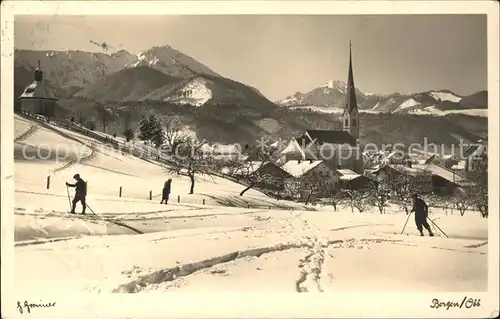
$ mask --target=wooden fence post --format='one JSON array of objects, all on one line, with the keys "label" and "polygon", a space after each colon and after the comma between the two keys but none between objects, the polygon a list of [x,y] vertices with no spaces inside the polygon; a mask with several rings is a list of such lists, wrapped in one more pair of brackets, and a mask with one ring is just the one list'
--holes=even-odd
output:
[{"label": "wooden fence post", "polygon": [[152,200],[152,192],[150,189],[149,195],[149,199]]},{"label": "wooden fence post", "polygon": [[119,197],[122,197],[122,186],[120,186],[119,191]]},{"label": "wooden fence post", "polygon": [[47,176],[46,187],[48,190],[50,187],[50,176],[51,175]]}]

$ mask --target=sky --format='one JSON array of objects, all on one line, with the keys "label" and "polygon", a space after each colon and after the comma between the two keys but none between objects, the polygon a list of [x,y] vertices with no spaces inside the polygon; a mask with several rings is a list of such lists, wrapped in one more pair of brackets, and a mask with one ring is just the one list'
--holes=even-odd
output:
[{"label": "sky", "polygon": [[448,89],[460,95],[466,95],[487,89],[487,36],[486,15],[225,15],[115,16],[15,16],[15,49],[52,50],[77,50],[102,52],[101,48],[91,42],[106,43],[116,50],[124,49],[132,53],[145,51],[154,46],[168,45],[192,57],[221,75],[255,87],[274,102],[298,91],[305,92],[322,85],[331,79],[347,81],[349,46],[351,40],[355,86],[363,92],[384,94],[418,92],[429,90]]}]

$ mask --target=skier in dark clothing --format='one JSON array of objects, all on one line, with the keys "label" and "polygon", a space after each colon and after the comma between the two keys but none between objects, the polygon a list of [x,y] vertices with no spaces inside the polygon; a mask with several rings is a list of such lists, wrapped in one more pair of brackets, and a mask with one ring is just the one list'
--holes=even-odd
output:
[{"label": "skier in dark clothing", "polygon": [[414,203],[413,201],[413,207],[410,213],[415,211],[415,220],[417,228],[419,231],[421,236],[424,236],[423,231],[423,227],[429,232],[429,236],[434,236],[430,227],[428,223],[427,224],[428,212],[428,206],[425,202],[425,201],[420,198],[419,198],[417,194],[413,194]]},{"label": "skier in dark clothing", "polygon": [[85,214],[86,206],[86,202],[85,200],[87,192],[87,186],[86,182],[82,179],[81,178],[79,174],[75,174],[73,178],[76,180],[76,184],[70,184],[66,182],[66,186],[71,187],[75,187],[76,189],[75,196],[72,202],[72,208],[70,213],[75,215],[75,212],[76,204],[80,201],[82,205],[82,214]]},{"label": "skier in dark clothing", "polygon": [[165,204],[168,204],[169,196],[169,195],[171,191],[171,184],[172,180],[170,179],[165,182],[164,187],[162,191],[162,196],[161,205],[165,200]]}]

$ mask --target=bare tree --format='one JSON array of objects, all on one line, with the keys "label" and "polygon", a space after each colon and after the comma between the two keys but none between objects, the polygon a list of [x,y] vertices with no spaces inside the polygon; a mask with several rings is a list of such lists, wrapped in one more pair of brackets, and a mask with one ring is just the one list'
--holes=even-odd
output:
[{"label": "bare tree", "polygon": [[385,211],[385,207],[387,206],[389,199],[389,190],[381,185],[380,186],[373,183],[372,183],[368,191],[368,198],[371,203],[378,207],[380,214],[383,214]]},{"label": "bare tree", "polygon": [[184,143],[188,140],[188,136],[186,131],[184,129],[184,124],[180,120],[179,116],[172,116],[161,119],[161,121],[163,128],[163,132],[165,140],[169,145],[173,154],[175,154],[177,150],[178,146]]},{"label": "bare tree", "polygon": [[334,211],[337,211],[337,206],[341,204],[344,200],[345,202],[346,194],[346,193],[342,191],[342,190],[338,188],[334,188],[330,195],[331,202],[334,208]]},{"label": "bare tree", "polygon": [[352,212],[354,213],[354,208],[356,208],[360,213],[364,211],[369,198],[369,196],[368,192],[363,190],[358,190],[346,189],[342,191],[344,191],[346,195],[346,203],[348,207],[350,207]]},{"label": "bare tree", "polygon": [[305,205],[308,205],[311,201],[311,199],[318,195],[319,196],[329,197],[334,189],[334,185],[330,183],[330,179],[323,176],[317,171],[312,171],[298,178],[290,178],[286,180],[286,190],[293,198],[297,194],[306,193]]},{"label": "bare tree", "polygon": [[230,160],[227,163],[231,170],[233,175],[238,179],[243,179],[246,185],[246,187],[240,192],[240,196],[242,196],[249,190],[257,186],[267,186],[272,185],[279,189],[284,185],[285,176],[278,171],[274,174],[265,170],[266,165],[275,163],[279,155],[277,149],[260,147],[252,150],[252,160],[248,160],[240,156]]},{"label": "bare tree", "polygon": [[106,107],[101,103],[97,103],[95,107],[96,113],[97,111],[98,117],[100,122],[103,127],[103,132],[106,133],[106,129],[109,123],[110,124],[113,120],[114,114],[112,110]]},{"label": "bare tree", "polygon": [[395,194],[396,199],[399,201],[406,214],[410,214],[408,209],[412,204],[412,198],[411,200],[413,194],[428,194],[431,192],[432,184],[432,175],[427,171],[421,171],[417,174],[411,175],[407,173],[402,165],[400,165],[393,167],[400,173],[396,176],[392,176],[389,182],[390,188]]},{"label": "bare tree", "polygon": [[464,216],[466,210],[470,209],[472,207],[473,203],[468,191],[464,189],[456,189],[454,193],[452,199],[453,197],[453,202],[455,207],[459,210],[461,216]]},{"label": "bare tree", "polygon": [[201,148],[204,144],[204,142],[198,142],[192,139],[190,139],[179,147],[178,154],[173,155],[170,165],[166,166],[168,171],[178,173],[184,172],[190,179],[190,189],[189,194],[194,194],[195,184],[196,179],[194,178],[199,174],[211,175],[214,165],[214,161],[211,154],[202,153]]},{"label": "bare tree", "polygon": [[483,153],[478,161],[476,161],[475,169],[467,173],[467,179],[474,185],[472,190],[469,192],[473,203],[474,207],[478,209],[483,217],[486,218],[488,217],[488,161],[487,154]]}]

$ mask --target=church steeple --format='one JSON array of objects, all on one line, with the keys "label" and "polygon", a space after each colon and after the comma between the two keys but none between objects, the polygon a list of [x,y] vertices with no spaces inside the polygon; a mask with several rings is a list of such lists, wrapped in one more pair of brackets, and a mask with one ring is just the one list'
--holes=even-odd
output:
[{"label": "church steeple", "polygon": [[349,132],[354,138],[359,139],[359,113],[357,103],[353,72],[352,61],[351,42],[349,42],[349,62],[348,77],[346,89],[346,100],[345,109],[343,115],[343,130]]},{"label": "church steeple", "polygon": [[349,44],[349,64],[348,79],[347,83],[346,102],[346,108],[348,108],[349,114],[353,109],[357,109],[356,93],[356,89],[355,89],[353,72],[352,63],[351,42]]},{"label": "church steeple", "polygon": [[43,79],[43,72],[40,67],[40,60],[38,60],[38,65],[35,71],[34,72],[34,80],[37,82],[41,82]]}]

